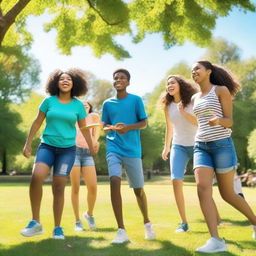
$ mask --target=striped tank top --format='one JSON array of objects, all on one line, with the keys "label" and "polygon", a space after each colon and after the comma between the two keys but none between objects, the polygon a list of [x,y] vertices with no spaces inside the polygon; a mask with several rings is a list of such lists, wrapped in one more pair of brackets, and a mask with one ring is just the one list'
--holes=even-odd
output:
[{"label": "striped tank top", "polygon": [[198,128],[195,139],[197,141],[205,142],[214,141],[230,137],[232,132],[230,128],[226,128],[220,125],[215,126],[211,126],[207,123],[211,118],[215,116],[219,117],[223,117],[223,113],[221,105],[219,100],[218,97],[215,92],[216,86],[213,86],[208,94],[200,98],[196,97],[194,101],[194,105],[193,109],[198,121]]}]

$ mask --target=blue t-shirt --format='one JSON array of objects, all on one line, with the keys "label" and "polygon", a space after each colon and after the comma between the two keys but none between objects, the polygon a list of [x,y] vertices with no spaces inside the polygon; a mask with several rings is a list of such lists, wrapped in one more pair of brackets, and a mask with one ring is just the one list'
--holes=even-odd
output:
[{"label": "blue t-shirt", "polygon": [[[121,99],[115,98],[111,98],[107,100],[103,103],[102,117],[102,121],[106,124],[115,125],[116,123],[133,124],[137,123],[142,120],[147,118],[144,106],[141,97],[132,94],[128,94],[125,98]],[[119,154],[126,157],[141,157],[141,151],[140,130],[131,130],[124,134],[119,134],[118,132],[114,131],[109,132],[106,137],[107,145],[107,153],[112,152]]]},{"label": "blue t-shirt", "polygon": [[64,148],[70,147],[75,145],[76,129],[75,125],[77,121],[82,119],[87,116],[83,103],[74,97],[70,102],[66,104],[60,103],[57,96],[50,96],[43,101],[38,109],[46,114],[46,126],[44,130],[43,134],[41,138],[41,142],[52,146]]}]

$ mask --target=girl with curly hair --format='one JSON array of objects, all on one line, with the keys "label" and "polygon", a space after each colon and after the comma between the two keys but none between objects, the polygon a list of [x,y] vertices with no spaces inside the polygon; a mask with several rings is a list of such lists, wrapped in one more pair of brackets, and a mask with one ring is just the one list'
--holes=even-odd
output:
[{"label": "girl with curly hair", "polygon": [[93,142],[89,131],[86,127],[86,113],[82,102],[74,97],[76,97],[87,94],[87,82],[85,73],[78,69],[71,69],[65,72],[57,70],[50,75],[46,85],[46,91],[51,95],[45,98],[41,104],[36,118],[32,124],[30,131],[23,149],[23,155],[28,158],[31,156],[31,146],[33,138],[41,126],[44,120],[46,120],[46,125],[41,138],[41,142],[36,153],[35,161],[32,172],[32,176],[30,184],[30,198],[32,214],[32,219],[27,226],[20,232],[24,236],[32,236],[42,234],[43,232],[42,224],[40,222],[40,210],[42,195],[42,185],[52,167],[53,171],[53,180],[52,184],[54,223],[55,227],[53,231],[53,238],[58,239],[64,239],[64,234],[60,225],[64,203],[64,192],[66,181],[75,160],[76,144],[76,122],[78,122],[80,129],[88,144],[91,154],[96,154],[98,146],[96,142]]}]

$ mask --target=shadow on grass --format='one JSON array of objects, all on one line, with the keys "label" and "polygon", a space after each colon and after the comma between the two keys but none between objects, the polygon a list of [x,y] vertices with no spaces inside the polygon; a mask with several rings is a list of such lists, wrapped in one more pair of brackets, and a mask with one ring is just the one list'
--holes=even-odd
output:
[{"label": "shadow on grass", "polygon": [[[6,248],[0,243],[0,256],[81,256],[85,255],[94,256],[142,256],[180,256],[205,255],[207,254],[188,251],[187,249],[177,246],[166,240],[162,241],[155,240],[146,242],[151,244],[147,250],[147,247],[135,249],[133,248],[129,248],[130,243],[115,245],[110,244],[105,238],[101,237],[96,238],[88,237],[66,236],[65,240],[44,239],[38,242],[26,242]],[[213,256],[239,256],[241,255],[228,252],[217,253],[211,254]],[[227,241],[228,244],[233,244],[239,248],[242,252],[242,247],[237,243],[233,241]],[[253,241],[247,244],[253,251],[256,246]],[[151,246],[159,248],[156,249],[150,249]]]},{"label": "shadow on grass", "polygon": [[26,242],[6,248],[0,244],[0,256],[81,256],[85,255],[92,256],[129,256],[127,255],[138,256],[142,255],[145,256],[168,256],[172,255],[179,256],[191,256],[195,254],[189,251],[184,248],[177,246],[173,244],[169,241],[149,241],[144,243],[152,243],[149,247],[151,246],[158,247],[157,249],[147,249],[147,247],[135,249],[133,248],[129,248],[130,243],[119,245],[112,245],[102,237],[95,238],[89,237],[85,237],[67,236],[65,240],[59,240],[47,239],[37,242]]},{"label": "shadow on grass", "polygon": [[[250,224],[248,220],[241,220],[243,221],[231,219],[225,218],[223,218],[221,219],[222,223],[220,227],[224,226],[228,226],[232,225],[237,226],[248,226],[249,228]],[[199,219],[197,220],[196,221],[196,222],[201,223],[205,223],[205,220],[203,219]]]}]

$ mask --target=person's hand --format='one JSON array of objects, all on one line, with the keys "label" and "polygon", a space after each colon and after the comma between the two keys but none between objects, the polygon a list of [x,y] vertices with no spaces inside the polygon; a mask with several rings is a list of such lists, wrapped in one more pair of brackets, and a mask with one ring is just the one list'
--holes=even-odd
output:
[{"label": "person's hand", "polygon": [[97,140],[94,145],[94,150],[96,154],[98,153],[100,146],[99,142]]},{"label": "person's hand", "polygon": [[121,134],[124,134],[128,132],[129,130],[129,126],[123,123],[118,123],[114,125],[114,130]]},{"label": "person's hand", "polygon": [[208,123],[210,126],[214,126],[219,125],[219,117],[215,116],[211,118],[208,122]]},{"label": "person's hand", "polygon": [[168,149],[164,148],[163,152],[162,153],[162,159],[166,161],[168,158],[168,153],[171,151]]},{"label": "person's hand", "polygon": [[181,114],[183,114],[185,112],[184,107],[181,101],[178,105],[178,109]]},{"label": "person's hand", "polygon": [[29,158],[31,156],[32,148],[30,144],[25,144],[24,148],[23,149],[23,155],[27,158]]}]

